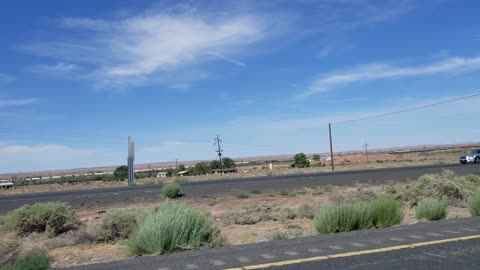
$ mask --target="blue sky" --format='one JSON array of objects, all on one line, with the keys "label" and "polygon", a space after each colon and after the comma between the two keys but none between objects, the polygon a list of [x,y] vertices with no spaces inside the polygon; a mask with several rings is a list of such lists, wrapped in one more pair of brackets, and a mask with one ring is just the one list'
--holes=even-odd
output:
[{"label": "blue sky", "polygon": [[[480,26],[478,1],[372,1],[368,0],[240,1],[96,1],[18,1],[2,2],[0,13],[0,173],[123,164],[126,160],[127,136],[132,135],[136,141],[137,163],[178,160],[215,159],[213,140],[217,133],[224,139],[225,155],[234,157],[328,151],[328,122],[336,122],[408,108],[473,94],[480,92]],[[361,149],[365,141],[373,148],[413,145],[479,141],[480,127],[476,121],[480,112],[479,97],[427,109],[363,122],[333,126],[335,150]]]}]

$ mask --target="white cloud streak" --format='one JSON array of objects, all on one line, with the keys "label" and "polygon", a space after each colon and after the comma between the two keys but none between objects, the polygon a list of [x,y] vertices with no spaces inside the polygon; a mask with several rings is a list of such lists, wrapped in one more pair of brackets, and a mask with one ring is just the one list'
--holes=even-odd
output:
[{"label": "white cloud streak", "polygon": [[[207,16],[184,14],[146,13],[146,15],[131,17],[119,20],[106,21],[87,18],[63,18],[60,23],[61,27],[80,31],[84,31],[86,38],[81,40],[60,40],[49,42],[34,42],[22,47],[28,51],[38,55],[71,63],[86,63],[94,68],[87,76],[97,84],[105,86],[122,86],[142,85],[154,79],[155,75],[168,74],[179,70],[183,70],[214,59],[221,59],[239,66],[244,66],[245,64],[232,58],[247,47],[265,38],[266,30],[265,21],[252,15],[237,15],[224,18],[211,19]],[[43,66],[42,70],[49,69]],[[53,67],[57,69],[66,67]]]},{"label": "white cloud streak", "polygon": [[0,99],[0,108],[2,107],[6,107],[23,106],[30,105],[34,104],[39,103],[40,100],[38,98],[32,97],[33,98],[17,99]]},{"label": "white cloud streak", "polygon": [[45,75],[61,75],[75,71],[78,67],[74,64],[72,64],[61,62],[60,62],[53,65],[35,65],[28,67],[28,71],[38,74]]},{"label": "white cloud streak", "polygon": [[363,65],[341,71],[328,73],[321,76],[310,84],[308,90],[297,96],[300,98],[304,98],[312,95],[318,93],[331,91],[334,87],[343,86],[357,82],[370,81],[383,79],[432,75],[447,72],[456,73],[480,69],[480,57],[465,58],[457,57],[452,57],[441,61],[429,64],[416,66],[394,66],[386,64],[373,64]]}]

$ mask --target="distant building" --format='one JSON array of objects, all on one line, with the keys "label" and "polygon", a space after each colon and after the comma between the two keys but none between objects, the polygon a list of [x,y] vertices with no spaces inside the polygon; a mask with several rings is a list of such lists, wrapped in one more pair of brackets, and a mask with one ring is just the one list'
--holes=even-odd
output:
[{"label": "distant building", "polygon": [[8,189],[12,187],[13,187],[14,184],[12,182],[8,181],[3,181],[1,182],[0,183],[0,189]]},{"label": "distant building", "polygon": [[165,172],[160,172],[157,174],[157,178],[162,178],[167,177],[167,174],[169,173]]},{"label": "distant building", "polygon": [[189,172],[185,170],[186,171],[181,171],[177,173],[179,176],[187,176]]},{"label": "distant building", "polygon": [[221,173],[225,174],[230,173],[238,173],[238,170],[235,168],[224,168],[222,169],[214,169],[210,172],[213,174],[217,174]]}]

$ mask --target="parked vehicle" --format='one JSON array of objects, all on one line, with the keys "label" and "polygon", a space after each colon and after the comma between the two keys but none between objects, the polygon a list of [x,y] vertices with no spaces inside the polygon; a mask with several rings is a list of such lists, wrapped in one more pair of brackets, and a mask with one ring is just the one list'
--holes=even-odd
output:
[{"label": "parked vehicle", "polygon": [[464,164],[471,163],[475,163],[479,164],[480,162],[480,149],[476,149],[469,153],[460,157],[460,163]]}]

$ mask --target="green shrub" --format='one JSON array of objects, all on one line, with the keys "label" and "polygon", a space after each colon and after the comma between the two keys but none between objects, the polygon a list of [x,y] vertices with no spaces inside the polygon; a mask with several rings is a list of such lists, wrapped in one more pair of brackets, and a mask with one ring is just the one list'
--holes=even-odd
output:
[{"label": "green shrub", "polygon": [[416,209],[416,215],[417,219],[422,220],[434,221],[443,219],[447,216],[447,212],[448,202],[444,200],[440,200],[433,198],[425,198],[418,202]]},{"label": "green shrub", "polygon": [[468,201],[468,206],[472,216],[480,216],[480,192],[476,192],[473,196],[472,195]]},{"label": "green shrub", "polygon": [[402,207],[401,203],[390,197],[385,196],[369,201],[346,202],[337,204],[329,207],[322,208],[315,214],[314,221],[314,225],[316,230],[321,233],[325,233],[344,232],[361,229],[367,229],[373,227],[382,228],[391,226],[400,223],[403,217]]},{"label": "green shrub", "polygon": [[99,230],[99,239],[106,241],[110,241],[118,239],[127,239],[136,227],[138,214],[131,210],[118,209],[106,214],[103,218]]},{"label": "green shrub", "polygon": [[180,191],[180,186],[176,183],[167,183],[169,184],[165,184],[162,188],[162,195],[167,198],[176,198],[178,195]]},{"label": "green shrub", "polygon": [[378,228],[383,228],[392,226],[398,224],[402,221],[403,217],[403,211],[401,202],[400,202],[389,196],[383,196],[371,201],[368,206],[371,208],[373,221],[372,219],[373,225]]},{"label": "green shrub", "polygon": [[273,240],[284,240],[288,239],[288,235],[286,233],[280,232],[276,232],[273,236]]},{"label": "green shrub", "polygon": [[197,210],[187,207],[182,204],[173,202],[167,202],[144,214],[139,220],[139,224],[130,236],[128,240],[128,247],[131,253],[135,255],[150,254],[160,254],[177,250],[196,248],[205,245],[214,245],[219,233],[219,231],[208,215]]},{"label": "green shrub", "polygon": [[249,195],[245,193],[240,193],[236,195],[238,199],[245,199],[249,198]]},{"label": "green shrub", "polygon": [[278,193],[282,196],[286,196],[295,197],[296,195],[295,191],[289,190],[283,190]]},{"label": "green shrub", "polygon": [[71,207],[67,204],[62,202],[49,202],[45,203],[37,203],[30,205],[23,206],[9,213],[6,218],[6,227],[20,235],[24,235],[35,232],[48,232],[49,236],[54,236],[77,228],[80,223]]},{"label": "green shrub", "polygon": [[253,194],[260,194],[263,192],[260,190],[251,190],[250,193]]},{"label": "green shrub", "polygon": [[45,251],[37,249],[27,252],[25,255],[18,258],[17,259],[14,265],[14,269],[17,270],[43,270],[50,269],[50,263],[51,259]]},{"label": "green shrub", "polygon": [[371,214],[365,202],[359,202],[357,203],[342,203],[328,207],[322,208],[315,214],[314,226],[318,232],[323,233],[345,232],[360,229],[370,228],[372,226],[371,222],[372,218],[370,216]]}]

